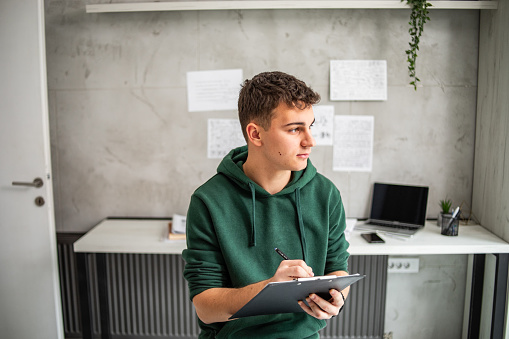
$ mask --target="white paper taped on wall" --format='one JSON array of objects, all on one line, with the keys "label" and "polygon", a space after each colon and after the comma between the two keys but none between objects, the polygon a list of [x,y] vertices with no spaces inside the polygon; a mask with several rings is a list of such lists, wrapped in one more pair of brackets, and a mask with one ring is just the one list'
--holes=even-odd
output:
[{"label": "white paper taped on wall", "polygon": [[195,71],[187,73],[187,85],[188,107],[188,112],[207,111],[230,110],[237,110],[238,97],[243,79],[243,73],[242,69],[233,69],[230,70]]},{"label": "white paper taped on wall", "polygon": [[353,116],[334,116],[334,129],[335,127],[333,154],[333,171],[353,171],[368,172],[372,170],[373,148],[374,124],[374,116]]},{"label": "white paper taped on wall", "polygon": [[328,105],[320,105],[318,106],[313,106],[315,121],[311,130],[312,131],[312,135],[316,141],[316,145],[333,145],[334,113],[334,106]]},{"label": "white paper taped on wall", "polygon": [[239,119],[209,119],[208,122],[208,151],[207,149],[208,158],[214,159],[219,158],[223,158],[232,149],[246,144],[246,143],[241,130]]},{"label": "white paper taped on wall", "polygon": [[387,64],[386,60],[330,60],[330,101],[382,101],[387,100]]}]

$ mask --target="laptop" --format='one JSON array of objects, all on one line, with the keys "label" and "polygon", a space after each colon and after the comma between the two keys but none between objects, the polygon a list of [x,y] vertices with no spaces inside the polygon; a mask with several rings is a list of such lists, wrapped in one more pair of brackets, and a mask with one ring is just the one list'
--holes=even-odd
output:
[{"label": "laptop", "polygon": [[372,200],[370,216],[368,220],[364,223],[360,223],[355,226],[356,230],[377,232],[408,237],[412,236],[425,225],[429,188],[425,186],[418,186],[402,185],[382,183],[374,183],[373,195]]}]

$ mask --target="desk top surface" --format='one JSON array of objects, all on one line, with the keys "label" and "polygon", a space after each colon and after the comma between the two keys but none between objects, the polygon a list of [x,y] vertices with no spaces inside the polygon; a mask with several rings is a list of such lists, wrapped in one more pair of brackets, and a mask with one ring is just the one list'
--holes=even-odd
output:
[{"label": "desk top surface", "polygon": [[[349,251],[351,255],[416,255],[439,254],[468,254],[491,253],[509,253],[509,244],[481,226],[477,225],[459,225],[459,235],[454,237],[440,235],[440,228],[430,221],[411,238],[403,240],[384,235],[380,235],[386,242],[382,244],[369,244],[361,236],[361,231],[353,231],[348,234],[347,238],[350,244]],[[150,254],[180,254],[186,247],[186,240],[167,240],[168,230],[168,220],[142,219],[105,219],[74,243],[74,252],[101,253],[127,253]]]}]

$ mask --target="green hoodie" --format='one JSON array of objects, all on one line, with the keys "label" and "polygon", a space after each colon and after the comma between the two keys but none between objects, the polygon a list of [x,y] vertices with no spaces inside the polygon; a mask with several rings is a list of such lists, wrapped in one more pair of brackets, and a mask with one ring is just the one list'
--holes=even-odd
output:
[{"label": "green hoodie", "polygon": [[[315,275],[323,275],[336,271],[347,271],[348,247],[344,232],[346,226],[344,210],[339,192],[333,183],[317,172],[309,160],[306,169],[293,173],[292,179],[282,191],[271,195],[244,174],[242,167],[247,158],[247,145],[233,150],[223,159],[218,168],[217,174],[196,190],[191,198],[187,216],[187,249],[182,252],[185,262],[184,277],[188,282],[191,300],[198,294],[210,288],[219,287],[237,288],[271,278],[282,260],[273,249],[278,246],[290,259],[302,259],[312,268]],[[318,331],[325,326],[325,321],[319,320],[304,313],[293,313],[250,317],[220,323],[206,324],[199,321],[201,329],[200,338],[318,338]]]}]

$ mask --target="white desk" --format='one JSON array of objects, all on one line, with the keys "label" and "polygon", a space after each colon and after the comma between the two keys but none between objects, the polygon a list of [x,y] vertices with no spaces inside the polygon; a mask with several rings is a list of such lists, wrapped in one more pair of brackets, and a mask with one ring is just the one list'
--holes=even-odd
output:
[{"label": "white desk", "polygon": [[181,254],[186,247],[186,240],[165,240],[168,234],[168,224],[171,219],[156,219],[152,220],[142,219],[106,219],[93,228],[77,241],[74,244],[74,252],[101,253],[121,253],[154,254]]},{"label": "white desk", "polygon": [[[472,280],[472,294],[470,312],[469,338],[477,338],[479,332],[480,314],[483,293],[473,293],[482,289],[484,274],[484,254],[497,254],[497,264],[496,290],[494,294],[494,309],[492,321],[492,333],[502,333],[505,316],[505,305],[509,258],[509,244],[479,225],[460,225],[458,237],[442,236],[439,228],[434,222],[427,222],[425,228],[419,231],[410,239],[402,240],[382,235],[386,244],[369,244],[360,236],[361,232],[352,231],[347,238],[350,243],[349,254],[354,255],[419,255],[442,254],[475,254]],[[80,288],[81,309],[83,332],[83,339],[92,338],[92,334],[88,279],[88,254],[96,254],[100,305],[102,338],[109,338],[108,300],[106,282],[106,263],[104,258],[106,253],[169,254],[180,254],[187,244],[182,240],[166,240],[169,219],[106,219],[74,243],[74,250],[77,254]],[[503,338],[501,334],[493,336],[491,338]]]},{"label": "white desk", "polygon": [[475,254],[498,253],[509,253],[509,244],[481,226],[477,225],[460,225],[459,229],[458,236],[447,236],[441,235],[439,226],[433,221],[426,221],[425,227],[417,232],[413,237],[403,240],[387,235],[379,234],[385,240],[385,244],[368,243],[359,235],[370,231],[354,231],[349,234],[348,239],[350,244],[349,253],[352,255],[421,255],[444,254]]},{"label": "white desk", "polygon": [[[363,232],[354,231],[347,237],[350,244],[349,253],[353,255],[419,255],[442,254],[474,254],[497,253],[509,253],[509,244],[479,225],[461,225],[459,229],[459,235],[454,237],[440,235],[440,228],[432,221],[426,223],[425,228],[417,232],[413,238],[402,240],[381,234],[386,242],[385,244],[369,244],[359,235]],[[187,244],[182,240],[166,240],[169,219],[165,220],[113,219],[106,219],[91,230],[84,236],[74,243],[74,252],[102,253],[181,254]]]}]

